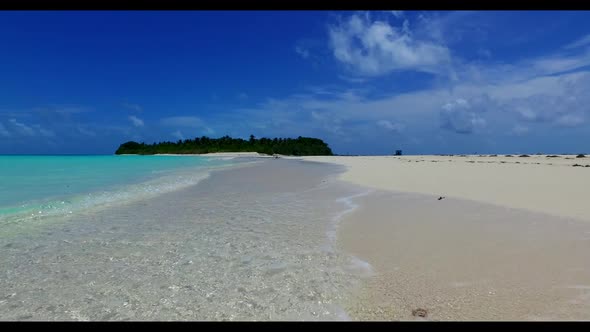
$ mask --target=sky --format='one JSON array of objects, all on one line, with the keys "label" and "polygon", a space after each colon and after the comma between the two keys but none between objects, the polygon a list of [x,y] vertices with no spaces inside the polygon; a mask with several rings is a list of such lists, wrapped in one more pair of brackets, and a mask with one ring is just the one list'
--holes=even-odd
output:
[{"label": "sky", "polygon": [[399,148],[406,154],[496,153],[590,153],[590,11],[186,11],[4,11],[0,13],[0,154],[112,154],[121,143],[132,140],[140,142],[169,141],[205,136],[260,137],[318,137],[327,142],[336,154],[390,154]]}]

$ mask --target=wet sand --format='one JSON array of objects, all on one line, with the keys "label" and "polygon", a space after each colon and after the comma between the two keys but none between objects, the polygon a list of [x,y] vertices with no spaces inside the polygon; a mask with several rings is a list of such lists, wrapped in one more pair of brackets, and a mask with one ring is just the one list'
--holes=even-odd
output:
[{"label": "wet sand", "polygon": [[[364,287],[350,301],[346,307],[350,317],[359,320],[590,320],[590,224],[582,221],[455,199],[438,200],[438,196],[387,192],[379,192],[358,199],[359,208],[342,221],[338,235],[340,248],[371,263],[376,274],[366,280]],[[419,308],[426,309],[428,313],[425,318],[413,316],[411,311]]]}]

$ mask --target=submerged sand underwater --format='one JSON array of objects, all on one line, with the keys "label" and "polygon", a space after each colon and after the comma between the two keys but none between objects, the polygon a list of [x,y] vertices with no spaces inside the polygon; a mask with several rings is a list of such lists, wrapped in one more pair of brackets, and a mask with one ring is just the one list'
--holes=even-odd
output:
[{"label": "submerged sand underwater", "polygon": [[333,219],[344,206],[336,200],[342,196],[356,193],[353,187],[336,183],[332,175],[339,171],[337,167],[297,161],[271,160],[253,166],[215,172],[207,179],[195,186],[149,199],[88,214],[77,214],[68,219],[29,227],[28,231],[0,237],[0,266],[0,320],[331,320],[348,319],[339,305],[341,299],[358,281],[349,256],[335,252],[327,236]]}]

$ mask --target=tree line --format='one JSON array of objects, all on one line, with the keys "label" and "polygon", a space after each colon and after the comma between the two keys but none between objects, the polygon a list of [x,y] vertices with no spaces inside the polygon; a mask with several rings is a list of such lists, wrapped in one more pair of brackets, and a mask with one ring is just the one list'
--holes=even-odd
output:
[{"label": "tree line", "polygon": [[161,154],[202,154],[220,152],[256,152],[270,155],[275,154],[299,156],[320,155],[334,155],[328,145],[320,139],[308,137],[288,138],[262,138],[258,139],[251,134],[249,141],[239,138],[233,138],[226,135],[220,138],[210,138],[206,136],[198,137],[191,139],[180,140],[173,142],[168,141],[149,144],[129,141],[120,145],[114,154],[138,154],[142,155]]}]

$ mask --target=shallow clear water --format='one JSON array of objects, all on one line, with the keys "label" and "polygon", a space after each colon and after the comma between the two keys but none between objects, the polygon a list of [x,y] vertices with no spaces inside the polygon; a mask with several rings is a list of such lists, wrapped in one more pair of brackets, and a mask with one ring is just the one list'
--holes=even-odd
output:
[{"label": "shallow clear water", "polygon": [[0,156],[0,226],[4,223],[21,221],[25,219],[36,218],[50,214],[69,213],[79,209],[89,208],[97,205],[128,200],[163,191],[169,191],[181,186],[193,184],[207,175],[205,170],[234,163],[235,161],[195,156],[131,156],[95,155],[93,156]]},{"label": "shallow clear water", "polygon": [[341,305],[363,275],[364,262],[336,250],[331,234],[343,212],[351,209],[345,197],[354,197],[363,191],[336,181],[337,170],[331,165],[284,160],[268,160],[256,165],[215,172],[198,184],[150,198],[94,211],[83,210],[48,223],[29,223],[19,232],[0,238],[0,320],[341,320],[348,318]]}]

